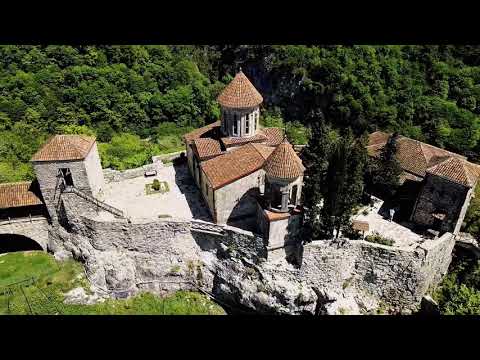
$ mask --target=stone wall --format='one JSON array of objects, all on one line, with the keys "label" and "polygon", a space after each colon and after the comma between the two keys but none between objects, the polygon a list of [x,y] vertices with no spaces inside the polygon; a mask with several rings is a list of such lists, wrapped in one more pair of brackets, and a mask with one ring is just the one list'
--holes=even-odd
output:
[{"label": "stone wall", "polygon": [[56,222],[57,216],[57,211],[60,204],[60,186],[61,182],[57,176],[60,168],[69,168],[71,172],[74,186],[80,190],[91,195],[90,184],[84,162],[82,161],[63,161],[61,162],[37,162],[33,163],[34,170],[39,183],[40,189],[52,221]]},{"label": "stone wall", "polygon": [[440,239],[427,241],[415,249],[391,247],[359,240],[315,241],[305,246],[303,252],[303,260],[300,272],[300,278],[318,289],[338,294],[353,293],[357,304],[362,308],[369,309],[368,304],[374,304],[373,308],[384,304],[397,310],[402,310],[415,308],[429,287],[436,285],[447,271],[451,260],[451,253],[455,242],[454,237],[451,233],[446,233]]},{"label": "stone wall", "polygon": [[108,168],[103,170],[103,175],[107,183],[114,182],[118,182],[124,180],[130,179],[143,176],[146,171],[151,171],[160,170],[164,165],[161,160],[156,162],[142,166],[137,168],[121,171]]},{"label": "stone wall", "polygon": [[0,221],[0,234],[10,234],[21,235],[31,239],[38,243],[42,248],[42,249],[46,251],[48,246],[48,233],[49,225],[47,219],[43,217],[34,217],[32,218],[15,219],[10,221]]},{"label": "stone wall", "polygon": [[85,157],[84,163],[90,188],[93,196],[95,196],[101,191],[105,184],[99,155],[97,147],[97,143],[95,142],[86,158]]},{"label": "stone wall", "polygon": [[84,262],[88,276],[95,286],[113,293],[124,291],[134,293],[140,290],[163,292],[199,287],[214,294],[224,301],[233,305],[245,306],[259,312],[295,314],[302,313],[317,313],[319,308],[326,313],[365,313],[382,307],[405,311],[415,309],[428,288],[435,285],[447,271],[455,238],[449,233],[436,240],[428,240],[415,248],[400,248],[381,245],[359,240],[341,240],[315,241],[306,245],[298,251],[301,266],[289,264],[286,260],[286,248],[269,253],[263,239],[251,233],[233,227],[205,222],[172,219],[130,222],[124,219],[105,221],[94,218],[96,209],[87,209],[70,195],[64,194],[64,212],[70,229],[68,234],[60,228],[59,233],[52,237],[51,246],[56,255],[61,257],[73,254]]},{"label": "stone wall", "polygon": [[257,209],[257,202],[255,197],[258,193],[259,185],[259,177],[261,182],[265,175],[264,169],[260,169],[249,175],[242,178],[215,191],[214,195],[216,219],[217,223],[225,224],[230,219],[236,218],[244,216],[256,215]]},{"label": "stone wall", "polygon": [[432,227],[434,223],[433,213],[444,211],[447,215],[440,230],[446,232],[454,232],[459,229],[456,224],[462,222],[461,211],[464,204],[469,202],[469,189],[463,186],[437,176],[427,175],[422,189],[416,203],[412,218],[415,223],[428,227]]}]

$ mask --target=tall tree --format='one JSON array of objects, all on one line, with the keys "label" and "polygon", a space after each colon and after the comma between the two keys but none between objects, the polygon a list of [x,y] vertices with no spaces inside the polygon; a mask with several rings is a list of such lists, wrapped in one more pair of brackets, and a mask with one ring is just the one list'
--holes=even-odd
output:
[{"label": "tall tree", "polygon": [[354,138],[352,131],[348,128],[342,135],[336,145],[332,153],[327,171],[326,183],[323,189],[324,197],[324,205],[320,215],[323,219],[325,225],[324,232],[331,237],[335,229],[337,237],[342,227],[348,225],[354,208],[360,201],[364,185],[364,175],[367,159],[365,144],[366,140],[364,136],[358,139]]},{"label": "tall tree", "polygon": [[377,189],[381,195],[389,198],[394,196],[400,184],[400,176],[402,172],[401,166],[396,158],[397,144],[398,133],[394,133],[390,137],[377,158],[371,158],[369,161],[369,169],[367,178],[368,183]]},{"label": "tall tree", "polygon": [[334,143],[329,130],[322,118],[316,121],[312,121],[311,138],[302,155],[306,170],[305,174],[303,191],[305,195],[304,200],[305,215],[304,238],[306,242],[321,237],[323,233],[323,226],[320,215],[324,192],[322,190],[325,184],[329,160]]}]

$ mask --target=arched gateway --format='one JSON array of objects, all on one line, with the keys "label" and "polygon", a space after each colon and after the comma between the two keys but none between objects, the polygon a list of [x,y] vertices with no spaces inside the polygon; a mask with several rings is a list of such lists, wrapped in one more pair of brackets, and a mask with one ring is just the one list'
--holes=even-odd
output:
[{"label": "arched gateway", "polygon": [[48,221],[46,215],[46,211],[38,191],[36,182],[21,182],[17,183],[0,184],[0,253],[13,251],[32,250],[47,250],[48,240]]}]

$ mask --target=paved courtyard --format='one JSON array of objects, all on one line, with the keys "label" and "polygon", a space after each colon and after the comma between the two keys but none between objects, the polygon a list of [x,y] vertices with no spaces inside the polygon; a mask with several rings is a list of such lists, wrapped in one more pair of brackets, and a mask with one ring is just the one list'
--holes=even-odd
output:
[{"label": "paved courtyard", "polygon": [[368,207],[368,215],[363,215],[361,210],[359,215],[357,215],[352,218],[355,220],[365,221],[369,223],[369,231],[364,234],[367,235],[377,232],[384,237],[387,237],[395,241],[394,245],[400,247],[413,245],[424,240],[421,235],[414,232],[408,228],[409,224],[407,223],[399,223],[385,219],[379,212],[383,204],[382,199],[375,198],[375,203],[373,207]]},{"label": "paved courtyard", "polygon": [[[170,216],[175,218],[192,219],[211,221],[211,217],[199,191],[189,173],[186,165],[175,166],[171,165],[159,169],[156,177],[139,177],[106,184],[103,193],[99,198],[109,204],[125,212],[127,216],[133,219],[157,219],[160,217]],[[145,188],[147,184],[151,184],[154,179],[167,182],[170,191],[163,193],[156,193],[147,195]]]}]

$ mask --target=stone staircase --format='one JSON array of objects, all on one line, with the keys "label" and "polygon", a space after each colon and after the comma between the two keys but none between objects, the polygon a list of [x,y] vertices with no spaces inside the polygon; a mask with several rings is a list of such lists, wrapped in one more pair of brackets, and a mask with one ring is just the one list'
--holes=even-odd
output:
[{"label": "stone staircase", "polygon": [[89,195],[73,186],[66,186],[63,190],[62,192],[67,193],[72,193],[102,209],[114,215],[114,216],[124,218],[125,216],[124,212],[116,208],[101,201],[90,195]]}]

